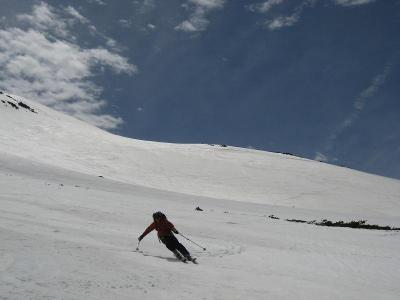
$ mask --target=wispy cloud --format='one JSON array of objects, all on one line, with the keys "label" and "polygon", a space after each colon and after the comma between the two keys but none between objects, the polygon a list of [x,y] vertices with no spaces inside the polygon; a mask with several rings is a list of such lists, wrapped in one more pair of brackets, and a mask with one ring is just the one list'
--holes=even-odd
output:
[{"label": "wispy cloud", "polygon": [[65,12],[66,12],[72,16],[75,20],[79,20],[82,24],[90,23],[88,19],[79,13],[74,7],[70,6],[67,6],[69,7],[65,8]]},{"label": "wispy cloud", "polygon": [[126,28],[130,28],[132,25],[132,21],[130,20],[125,19],[122,19],[118,20],[118,23],[121,27]]},{"label": "wispy cloud", "polygon": [[68,27],[68,23],[64,20],[59,19],[48,4],[42,2],[41,4],[33,6],[33,10],[31,14],[22,14],[17,16],[17,19],[22,22],[31,26],[37,30],[41,31],[45,31],[49,32],[50,31],[55,35],[63,37],[67,37],[69,34]]},{"label": "wispy cloud", "polygon": [[307,7],[311,7],[315,5],[315,3],[319,0],[304,0],[306,1],[302,1],[299,5],[294,8],[291,14],[284,16],[279,16],[267,21],[266,24],[269,30],[274,31],[272,30],[277,30],[282,28],[285,27],[293,26],[295,24],[299,21],[304,9]]},{"label": "wispy cloud", "polygon": [[304,9],[309,6],[313,6],[318,0],[303,0],[296,6],[294,8],[292,7],[290,12],[286,14],[277,14],[273,12],[273,8],[280,6],[285,3],[290,4],[287,0],[269,0],[259,3],[248,6],[248,9],[251,11],[264,14],[267,16],[267,20],[265,22],[266,27],[271,31],[279,30],[279,29],[292,26],[299,21]]},{"label": "wispy cloud", "polygon": [[101,0],[87,0],[88,3],[92,3],[100,5],[104,6],[102,5],[106,5],[105,1]]},{"label": "wispy cloud", "polygon": [[272,31],[280,29],[284,27],[288,27],[293,25],[298,22],[300,18],[300,14],[298,13],[294,13],[294,14],[287,16],[280,16],[275,18],[271,20],[266,23],[269,29]]},{"label": "wispy cloud", "polygon": [[225,0],[188,0],[185,6],[191,13],[189,19],[185,20],[175,27],[176,30],[187,32],[197,32],[206,30],[210,20],[207,19],[207,14],[211,11],[222,8],[224,6]]},{"label": "wispy cloud", "polygon": [[19,27],[7,27],[0,29],[0,84],[1,88],[10,92],[36,100],[103,128],[112,129],[118,127],[122,122],[121,118],[100,114],[101,109],[107,104],[105,100],[101,98],[102,88],[93,82],[92,78],[98,74],[102,68],[107,67],[115,73],[133,74],[137,68],[129,63],[127,59],[114,51],[101,47],[85,49],[78,44],[72,30],[77,22],[89,29],[95,30],[88,20],[72,7],[57,9],[41,1],[41,3],[34,6],[31,14],[18,15],[17,19],[21,22]]},{"label": "wispy cloud", "polygon": [[396,55],[395,58],[390,60],[385,66],[382,72],[375,76],[371,81],[368,87],[363,90],[355,100],[353,103],[353,110],[349,114],[337,127],[327,138],[322,152],[316,152],[316,157],[323,156],[325,157],[327,162],[329,160],[328,156],[331,151],[335,145],[338,138],[348,129],[354,124],[359,117],[361,112],[365,109],[367,102],[375,96],[379,90],[384,84],[386,80],[392,71],[398,60]]},{"label": "wispy cloud", "polygon": [[151,11],[156,8],[156,0],[136,0],[132,2],[139,7],[137,9],[139,13],[144,14],[145,14]]},{"label": "wispy cloud", "polygon": [[155,30],[157,28],[154,24],[148,23],[146,27],[150,30]]},{"label": "wispy cloud", "polygon": [[[301,1],[275,0],[269,0],[247,6],[248,9],[253,12],[265,14],[267,16],[267,20],[265,22],[266,28],[272,31],[278,30],[285,27],[289,27],[294,25],[299,22],[304,9],[308,7],[312,7],[320,0],[305,0]],[[370,3],[377,1],[378,0],[330,0],[334,4],[346,7],[354,6],[358,6]],[[292,8],[285,14],[277,14],[274,9],[283,7],[281,6],[286,5]],[[295,2],[297,6],[292,7]]]},{"label": "wispy cloud", "polygon": [[355,6],[367,4],[377,1],[375,0],[333,0],[335,4],[337,4],[343,6]]},{"label": "wispy cloud", "polygon": [[323,154],[319,152],[316,152],[314,159],[315,160],[323,162],[327,162],[328,160],[328,158]]},{"label": "wispy cloud", "polygon": [[268,13],[273,7],[281,4],[287,1],[288,0],[269,0],[264,2],[250,5],[249,8],[251,11],[255,12],[264,13]]}]

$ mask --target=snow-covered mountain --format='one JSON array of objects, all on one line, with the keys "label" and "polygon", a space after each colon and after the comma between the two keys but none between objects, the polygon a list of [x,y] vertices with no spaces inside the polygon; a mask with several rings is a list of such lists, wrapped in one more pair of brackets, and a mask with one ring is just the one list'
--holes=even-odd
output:
[{"label": "snow-covered mountain", "polygon": [[396,215],[400,208],[400,185],[398,181],[292,156],[240,148],[205,145],[169,144],[129,139],[114,135],[38,104],[16,96],[3,94],[0,115],[2,122],[0,129],[0,151],[39,162],[87,174],[96,175],[127,183],[193,195],[265,204],[362,213],[373,213],[387,215]]},{"label": "snow-covered mountain", "polygon": [[[285,299],[399,299],[400,236],[397,231],[392,232],[320,227],[312,225],[286,222],[284,218],[348,220],[364,219],[381,225],[400,226],[400,181],[373,175],[288,155],[217,145],[172,144],[135,140],[114,135],[29,100],[1,92],[0,100],[0,296],[9,299]],[[193,254],[199,257],[200,265],[184,265],[175,261],[168,250],[153,237],[146,237],[141,246],[142,252],[134,252],[138,237],[151,220],[151,213],[158,210],[164,211],[181,232],[206,247],[207,252],[180,237]],[[270,219],[268,215],[280,216],[280,220]],[[204,211],[194,210],[199,205]]]}]

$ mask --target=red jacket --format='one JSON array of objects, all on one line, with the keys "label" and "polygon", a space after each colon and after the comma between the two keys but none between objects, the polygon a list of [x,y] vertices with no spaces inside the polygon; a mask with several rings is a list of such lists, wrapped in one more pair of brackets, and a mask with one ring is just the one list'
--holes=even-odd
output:
[{"label": "red jacket", "polygon": [[159,238],[172,235],[172,231],[173,232],[177,233],[178,232],[175,228],[173,224],[166,219],[160,219],[158,223],[154,222],[148,226],[141,236],[142,238],[155,229],[157,232]]}]

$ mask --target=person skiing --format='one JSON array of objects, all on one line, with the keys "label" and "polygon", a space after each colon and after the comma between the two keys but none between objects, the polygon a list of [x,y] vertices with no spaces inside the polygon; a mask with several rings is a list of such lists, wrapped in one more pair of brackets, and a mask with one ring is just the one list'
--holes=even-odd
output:
[{"label": "person skiing", "polygon": [[166,215],[159,211],[153,214],[153,218],[154,222],[150,224],[142,234],[138,237],[139,242],[148,234],[155,229],[157,233],[159,239],[169,250],[173,252],[176,257],[181,260],[185,260],[186,259],[190,261],[194,261],[187,249],[180,243],[173,233],[178,234],[179,233],[171,222],[167,220]]}]

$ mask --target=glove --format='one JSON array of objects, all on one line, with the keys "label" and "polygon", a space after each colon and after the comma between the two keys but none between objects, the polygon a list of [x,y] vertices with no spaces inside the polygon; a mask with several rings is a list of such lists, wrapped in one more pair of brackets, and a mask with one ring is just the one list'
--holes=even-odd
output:
[{"label": "glove", "polygon": [[142,234],[140,237],[139,235],[138,241],[139,239],[139,243],[143,238]]},{"label": "glove", "polygon": [[179,234],[179,233],[175,228],[174,232],[175,234]]}]

